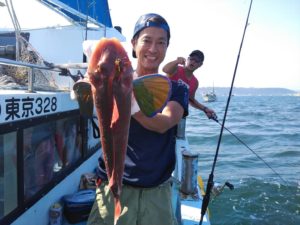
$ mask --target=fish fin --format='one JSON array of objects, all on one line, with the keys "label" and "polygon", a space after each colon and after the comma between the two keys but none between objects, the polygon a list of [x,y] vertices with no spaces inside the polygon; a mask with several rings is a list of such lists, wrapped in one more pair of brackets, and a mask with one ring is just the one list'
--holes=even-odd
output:
[{"label": "fish fin", "polygon": [[171,93],[171,82],[168,77],[158,74],[150,74],[152,75],[143,76],[138,78],[133,81],[133,90],[135,98],[141,110],[146,116],[151,117],[155,116],[159,112],[165,107],[170,97]]},{"label": "fish fin", "polygon": [[115,206],[114,219],[114,225],[116,225],[119,218],[121,214],[121,205],[119,197],[115,197],[114,202],[115,202]]}]

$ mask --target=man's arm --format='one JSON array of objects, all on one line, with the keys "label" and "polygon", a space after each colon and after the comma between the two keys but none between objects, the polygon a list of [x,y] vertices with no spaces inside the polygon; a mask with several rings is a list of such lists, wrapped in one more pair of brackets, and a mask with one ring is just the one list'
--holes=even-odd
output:
[{"label": "man's arm", "polygon": [[215,112],[211,109],[202,104],[195,99],[196,98],[190,97],[189,100],[190,105],[197,109],[202,110],[210,120],[212,118],[217,118]]},{"label": "man's arm", "polygon": [[158,113],[158,114],[151,118],[150,118],[146,116],[140,111],[134,114],[133,117],[144,127],[149,130],[154,131],[159,133],[163,133],[177,124],[178,124],[183,115],[184,111],[183,107],[177,102],[175,101],[169,101],[166,106],[163,110],[162,113]]},{"label": "man's arm", "polygon": [[165,65],[162,70],[163,70],[163,72],[167,74],[169,77],[173,75],[173,74],[177,72],[177,68],[179,64],[181,65],[185,65],[185,60],[186,62],[185,58],[181,57],[178,57],[177,59],[170,62]]}]

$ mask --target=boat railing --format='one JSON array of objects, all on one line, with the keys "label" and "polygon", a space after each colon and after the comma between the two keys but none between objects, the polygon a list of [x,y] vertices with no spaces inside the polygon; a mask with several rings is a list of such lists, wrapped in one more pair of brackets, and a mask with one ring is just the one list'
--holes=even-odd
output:
[{"label": "boat railing", "polygon": [[87,63],[77,63],[59,64],[47,63],[45,66],[41,65],[24,62],[8,59],[4,58],[0,58],[0,65],[12,66],[19,67],[28,68],[28,92],[30,93],[34,92],[34,85],[35,75],[34,70],[46,70],[50,71],[55,72],[62,76],[69,76],[75,81],[79,79],[80,77],[80,73],[77,73],[77,75],[72,75],[70,71],[72,69],[82,70],[83,69],[87,69]]}]

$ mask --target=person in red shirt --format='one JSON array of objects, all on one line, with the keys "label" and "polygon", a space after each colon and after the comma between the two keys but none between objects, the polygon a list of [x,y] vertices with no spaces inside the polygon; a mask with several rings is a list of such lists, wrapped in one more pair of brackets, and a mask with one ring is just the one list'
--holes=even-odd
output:
[{"label": "person in red shirt", "polygon": [[215,112],[211,109],[202,104],[195,99],[195,94],[198,87],[199,83],[193,72],[199,68],[203,65],[204,58],[204,54],[199,50],[192,51],[187,60],[183,57],[179,57],[175,60],[168,63],[163,67],[163,72],[165,72],[170,79],[184,84],[188,87],[189,91],[189,103],[195,108],[203,111],[209,119],[213,118],[217,118]]}]

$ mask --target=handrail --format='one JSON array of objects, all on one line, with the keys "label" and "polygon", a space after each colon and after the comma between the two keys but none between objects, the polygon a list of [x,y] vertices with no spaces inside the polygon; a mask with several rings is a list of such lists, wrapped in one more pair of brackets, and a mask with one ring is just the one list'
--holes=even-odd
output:
[{"label": "handrail", "polygon": [[5,65],[12,65],[20,67],[25,67],[37,69],[46,70],[50,70],[58,72],[61,72],[63,68],[64,69],[87,69],[88,65],[87,63],[75,63],[59,64],[55,64],[49,63],[50,66],[42,66],[40,65],[23,62],[8,59],[0,57],[0,64]]},{"label": "handrail", "polygon": [[87,63],[77,63],[57,64],[47,63],[47,66],[42,66],[40,65],[17,61],[4,58],[0,58],[0,64],[4,65],[20,67],[24,67],[29,68],[28,75],[28,92],[33,94],[34,90],[33,86],[34,80],[34,75],[33,70],[35,69],[46,70],[50,70],[55,72],[59,72],[62,75],[69,75],[73,80],[73,76],[67,71],[70,69],[87,69],[88,65]]}]

